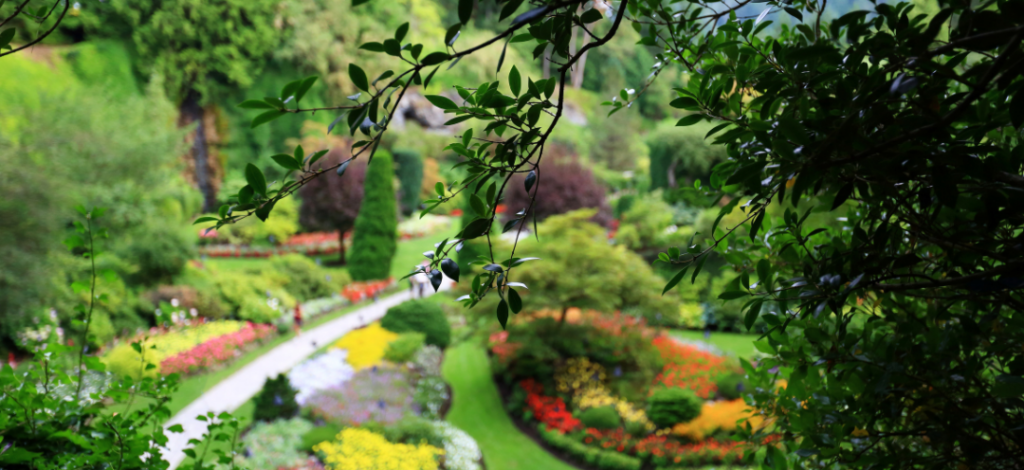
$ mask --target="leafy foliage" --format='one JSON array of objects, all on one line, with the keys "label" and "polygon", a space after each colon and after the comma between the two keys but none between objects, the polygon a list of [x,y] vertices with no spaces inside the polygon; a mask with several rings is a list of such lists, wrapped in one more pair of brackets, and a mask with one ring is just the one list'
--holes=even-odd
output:
[{"label": "leafy foliage", "polygon": [[404,333],[394,340],[389,343],[384,353],[384,359],[399,364],[404,364],[412,360],[423,346],[426,338],[426,334],[415,332],[410,333]]},{"label": "leafy foliage", "polygon": [[655,389],[648,399],[647,417],[660,428],[670,427],[676,424],[689,422],[700,415],[703,402],[693,391],[682,388],[666,388]]},{"label": "leafy foliage", "polygon": [[718,380],[716,384],[719,394],[726,399],[733,400],[741,398],[743,394],[750,392],[750,386],[745,378],[740,374],[730,374],[722,377]]},{"label": "leafy foliage", "polygon": [[390,274],[391,263],[397,248],[397,218],[398,214],[393,179],[394,175],[391,154],[382,150],[377,152],[374,163],[367,169],[364,191],[363,203],[355,222],[352,246],[352,253],[349,259],[349,272],[354,280],[360,281],[386,279]]},{"label": "leafy foliage", "polygon": [[419,299],[407,301],[390,308],[381,320],[381,326],[386,329],[397,333],[418,332],[426,335],[425,342],[429,345],[433,345],[443,349],[449,346],[451,338],[451,329],[441,307],[435,302]]},{"label": "leafy foliage", "polygon": [[[300,189],[299,194],[302,200],[299,215],[300,224],[308,230],[338,231],[342,242],[342,263],[345,263],[343,235],[353,228],[362,205],[366,172],[366,165],[359,160],[349,165],[343,177],[316,178]],[[320,159],[326,166],[335,166],[351,157],[344,147],[335,147]]]}]

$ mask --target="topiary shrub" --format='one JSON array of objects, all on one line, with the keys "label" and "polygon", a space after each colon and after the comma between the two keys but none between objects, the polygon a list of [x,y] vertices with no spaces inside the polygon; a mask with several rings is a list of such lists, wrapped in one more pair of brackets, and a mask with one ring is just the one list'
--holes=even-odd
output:
[{"label": "topiary shrub", "polygon": [[268,378],[259,394],[254,398],[254,407],[253,421],[272,421],[280,419],[287,419],[297,416],[299,409],[296,399],[297,391],[292,387],[286,375],[280,374],[275,378]]},{"label": "topiary shrub", "polygon": [[424,171],[422,158],[419,153],[414,150],[402,149],[394,151],[394,158],[396,166],[396,174],[400,183],[400,192],[401,210],[404,215],[409,216],[420,206],[420,193],[423,180]]},{"label": "topiary shrub", "polygon": [[402,364],[411,361],[419,350],[424,346],[426,335],[418,332],[402,333],[397,339],[389,343],[384,354],[384,359],[395,363]]},{"label": "topiary shrub", "polygon": [[647,417],[660,428],[666,428],[677,424],[691,421],[700,415],[703,402],[692,390],[677,388],[659,388],[648,399]]},{"label": "topiary shrub", "polygon": [[386,279],[390,276],[391,266],[397,246],[397,208],[393,181],[394,175],[391,154],[380,149],[376,154],[366,173],[362,206],[355,222],[353,238],[348,270],[354,281],[362,281]]},{"label": "topiary shrub", "polygon": [[389,309],[381,321],[381,327],[396,333],[419,332],[426,335],[426,344],[433,345],[443,349],[450,345],[451,329],[439,304],[426,300],[417,299],[404,302]]},{"label": "topiary shrub", "polygon": [[745,378],[743,375],[734,373],[721,377],[716,384],[717,386],[719,395],[724,398],[732,400],[739,399],[749,387]]},{"label": "topiary shrub", "polygon": [[584,410],[578,417],[586,427],[593,428],[600,430],[604,430],[615,429],[621,425],[621,419],[613,406],[602,406],[598,407],[594,407]]}]

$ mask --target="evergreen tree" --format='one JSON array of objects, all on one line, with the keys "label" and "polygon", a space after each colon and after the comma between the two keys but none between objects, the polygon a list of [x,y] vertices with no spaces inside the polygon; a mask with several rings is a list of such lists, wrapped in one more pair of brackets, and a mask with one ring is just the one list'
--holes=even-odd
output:
[{"label": "evergreen tree", "polygon": [[420,205],[420,194],[424,171],[422,158],[417,151],[403,149],[394,151],[394,158],[397,166],[396,171],[400,184],[400,197],[402,213],[406,216],[412,215]]},{"label": "evergreen tree", "polygon": [[393,181],[394,176],[392,157],[387,151],[382,149],[377,151],[372,163],[368,167],[364,182],[364,194],[361,208],[355,222],[352,247],[349,259],[349,273],[353,279],[359,281],[384,279],[389,276],[391,264],[397,247],[397,207]]}]

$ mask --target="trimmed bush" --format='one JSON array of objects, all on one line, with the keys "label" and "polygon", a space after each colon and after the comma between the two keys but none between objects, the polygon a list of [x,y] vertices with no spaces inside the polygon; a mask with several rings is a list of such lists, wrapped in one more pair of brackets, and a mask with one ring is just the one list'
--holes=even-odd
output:
[{"label": "trimmed bush", "polygon": [[320,298],[329,297],[337,292],[345,285],[349,283],[351,278],[344,271],[332,272],[321,267],[304,255],[296,254],[287,255],[274,257],[271,262],[271,268],[276,272],[281,274],[284,282],[283,287],[299,301],[305,301]]},{"label": "trimmed bush", "polygon": [[621,419],[613,406],[602,406],[587,409],[580,414],[579,418],[586,427],[593,428],[600,430],[605,430],[617,428],[621,425]]},{"label": "trimmed bush", "polygon": [[424,175],[422,158],[419,153],[413,150],[404,149],[394,150],[394,158],[396,166],[396,174],[400,183],[400,194],[401,210],[404,215],[409,216],[420,206],[420,193]]},{"label": "trimmed bush", "polygon": [[720,378],[716,384],[720,395],[724,398],[732,400],[740,398],[744,392],[750,389],[746,380],[741,374],[730,374]]},{"label": "trimmed bush", "polygon": [[691,421],[699,416],[704,402],[691,390],[680,388],[659,388],[648,399],[647,417],[660,428],[665,428]]},{"label": "trimmed bush", "polygon": [[640,437],[647,436],[649,433],[644,422],[640,421],[626,421],[624,425],[624,429],[626,433],[631,435],[635,437]]},{"label": "trimmed bush", "polygon": [[253,421],[274,421],[280,419],[289,419],[298,415],[299,407],[296,401],[297,392],[291,385],[286,375],[280,374],[275,378],[268,378],[259,394],[254,399],[255,406],[253,417]]},{"label": "trimmed bush", "polygon": [[396,339],[389,343],[384,353],[384,359],[395,363],[402,364],[411,361],[419,350],[424,346],[426,335],[418,332],[403,333]]},{"label": "trimmed bush", "polygon": [[606,470],[640,470],[642,463],[639,459],[623,454],[616,452],[605,451],[600,453],[597,458],[596,465],[599,469]]},{"label": "trimmed bush", "polygon": [[389,277],[393,258],[397,247],[397,207],[393,182],[394,174],[391,154],[380,149],[367,170],[364,185],[364,195],[361,208],[355,222],[351,253],[349,257],[348,270],[354,281],[364,281],[385,279]]},{"label": "trimmed bush", "polygon": [[381,327],[396,333],[417,332],[426,334],[426,344],[433,345],[443,349],[450,345],[451,329],[440,306],[436,303],[426,300],[417,299],[407,301],[389,309],[381,321]]}]

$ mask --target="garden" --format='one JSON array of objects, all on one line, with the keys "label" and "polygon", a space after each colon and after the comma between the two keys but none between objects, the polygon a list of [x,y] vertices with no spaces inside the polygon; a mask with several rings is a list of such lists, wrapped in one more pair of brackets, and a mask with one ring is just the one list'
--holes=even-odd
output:
[{"label": "garden", "polygon": [[0,390],[0,468],[16,470],[84,469],[457,470],[909,469],[1019,470],[1024,458],[1024,169],[1024,1],[874,0],[659,1],[461,0],[120,0],[116,1],[0,0]]}]

